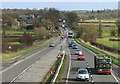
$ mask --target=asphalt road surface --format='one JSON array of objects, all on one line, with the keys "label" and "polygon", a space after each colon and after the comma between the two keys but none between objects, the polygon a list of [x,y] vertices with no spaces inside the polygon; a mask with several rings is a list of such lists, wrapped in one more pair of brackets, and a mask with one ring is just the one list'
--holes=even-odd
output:
[{"label": "asphalt road surface", "polygon": [[[6,69],[2,72],[0,74],[2,74],[2,82],[10,82],[11,81],[16,77],[28,67],[36,61],[42,58],[42,56],[46,55],[48,53],[53,49],[54,49],[54,47],[52,48],[48,46],[49,47],[46,47],[40,51],[39,51],[36,53],[28,57],[23,60],[19,61],[18,62],[14,64],[10,67]],[[58,39],[55,43],[55,48],[59,43],[60,45],[60,39]]]},{"label": "asphalt road surface", "polygon": [[[66,83],[70,84],[74,84],[78,83],[85,84],[93,84],[91,83],[96,84],[118,84],[118,80],[116,78],[113,73],[110,75],[99,75],[95,73],[94,64],[94,53],[87,49],[77,43],[76,43],[78,46],[81,51],[82,49],[83,54],[84,54],[86,59],[84,60],[86,61],[81,61],[77,60],[77,55],[75,55],[75,49],[73,49],[70,47],[68,47],[70,52],[70,68],[68,72],[68,82]],[[77,81],[76,78],[76,73],[79,68],[84,68],[88,69],[88,70],[90,74],[89,73],[90,78],[89,81]],[[72,38],[68,38],[68,41],[65,43],[69,44],[67,43],[71,42]],[[68,30],[70,31],[69,27]]]}]

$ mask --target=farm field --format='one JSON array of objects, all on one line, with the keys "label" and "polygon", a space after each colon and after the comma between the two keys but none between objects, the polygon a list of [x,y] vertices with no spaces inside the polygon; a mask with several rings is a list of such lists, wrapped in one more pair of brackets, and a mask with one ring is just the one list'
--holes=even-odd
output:
[{"label": "farm field", "polygon": [[[106,23],[115,23],[117,21],[115,20],[101,20],[101,22]],[[79,21],[82,22],[93,22],[98,23],[100,21],[98,20],[86,20],[84,21]]]},{"label": "farm field", "polygon": [[23,34],[24,32],[32,34],[34,34],[34,31],[30,30],[24,30],[26,31],[20,30],[8,30],[7,29],[6,34],[14,35],[15,34]]},{"label": "farm field", "polygon": [[[98,38],[96,41],[97,43],[100,43],[106,45],[106,46],[112,47],[112,48],[117,48],[118,50],[120,50],[120,47],[118,45],[120,42],[117,41],[109,41],[109,39],[118,39],[118,37],[112,36],[110,35],[110,31],[111,29],[116,28],[116,30],[117,30],[117,27],[105,27],[103,28],[103,37],[105,37],[105,38]],[[117,33],[116,33],[116,36],[117,36]],[[117,32],[117,31],[116,32]]]},{"label": "farm field", "polygon": [[118,45],[120,42],[116,41],[109,41],[109,39],[115,39],[115,37],[108,37],[104,38],[100,39],[102,38],[99,39],[99,38],[95,41],[98,43],[100,43],[110,47],[115,48],[119,50],[120,50],[120,47]]}]

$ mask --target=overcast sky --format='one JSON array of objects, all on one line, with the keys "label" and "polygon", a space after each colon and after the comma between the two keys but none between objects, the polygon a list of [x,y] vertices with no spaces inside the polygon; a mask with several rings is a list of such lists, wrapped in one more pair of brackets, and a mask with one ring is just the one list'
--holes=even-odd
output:
[{"label": "overcast sky", "polygon": [[120,0],[0,0],[0,1],[5,2],[116,2],[120,1]]}]

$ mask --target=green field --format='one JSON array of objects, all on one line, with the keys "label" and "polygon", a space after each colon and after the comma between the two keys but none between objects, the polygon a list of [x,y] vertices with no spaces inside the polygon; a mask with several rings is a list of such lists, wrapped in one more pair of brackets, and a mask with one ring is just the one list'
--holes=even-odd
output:
[{"label": "green field", "polygon": [[115,39],[115,37],[108,37],[101,39],[97,39],[96,42],[99,43],[103,44],[110,47],[115,48],[119,50],[120,50],[120,47],[118,47],[118,43],[120,43],[120,42],[116,41],[109,41],[109,39]]},{"label": "green field", "polygon": [[116,29],[116,36],[117,34],[117,29],[119,28],[115,27],[103,27],[103,36],[110,36],[110,30],[112,29]]},{"label": "green field", "polygon": [[10,42],[7,44],[12,45],[23,45],[19,42]]},{"label": "green field", "polygon": [[[110,35],[110,29],[115,28],[117,29],[117,27],[104,27],[103,30],[103,37],[106,37],[104,38],[99,38],[95,41],[98,43],[100,43],[113,48],[117,48],[119,51],[120,49],[118,46],[118,42],[119,44],[120,42],[116,41],[109,41],[109,39],[119,39],[117,37],[113,36]],[[116,30],[116,32],[117,32],[117,31]],[[116,34],[117,36],[117,33]]]},{"label": "green field", "polygon": [[27,33],[34,34],[34,31],[32,30],[24,30],[26,31],[22,30],[8,30],[7,29],[6,34],[14,35],[15,34],[23,34],[25,31]]},{"label": "green field", "polygon": [[[101,20],[101,22],[106,23],[115,23],[117,21],[115,20]],[[92,22],[95,23],[93,22],[97,23],[100,21],[98,20],[86,20],[84,22]],[[80,21],[82,22],[84,21]]]}]

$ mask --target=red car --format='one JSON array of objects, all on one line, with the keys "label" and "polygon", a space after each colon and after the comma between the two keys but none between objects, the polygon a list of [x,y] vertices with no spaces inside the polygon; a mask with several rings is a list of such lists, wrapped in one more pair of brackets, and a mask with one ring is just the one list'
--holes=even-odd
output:
[{"label": "red car", "polygon": [[80,60],[85,60],[85,56],[83,54],[79,54],[81,55],[78,55],[77,59]]}]

